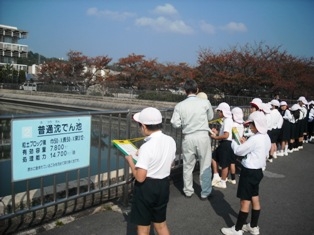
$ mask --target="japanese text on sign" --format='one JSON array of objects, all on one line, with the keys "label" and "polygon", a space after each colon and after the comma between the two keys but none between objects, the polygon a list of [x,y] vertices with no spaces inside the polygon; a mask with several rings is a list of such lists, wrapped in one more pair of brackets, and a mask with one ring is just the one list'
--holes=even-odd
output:
[{"label": "japanese text on sign", "polygon": [[90,140],[91,116],[80,116],[78,117],[65,117],[38,119],[33,119],[13,120],[12,123],[12,181],[16,181],[53,174],[89,166],[90,152]]}]

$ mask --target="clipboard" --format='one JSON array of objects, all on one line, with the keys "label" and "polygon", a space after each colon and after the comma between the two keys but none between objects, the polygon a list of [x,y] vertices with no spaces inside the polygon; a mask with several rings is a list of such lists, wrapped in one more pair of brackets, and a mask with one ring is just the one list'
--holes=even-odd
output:
[{"label": "clipboard", "polygon": [[240,145],[241,144],[240,140],[240,136],[238,131],[236,127],[233,127],[232,130],[232,137],[237,143],[238,144]]},{"label": "clipboard", "polygon": [[113,145],[119,150],[126,156],[128,155],[132,155],[133,160],[134,164],[136,164],[138,157],[136,154],[138,150],[138,148],[129,140],[112,140]]}]

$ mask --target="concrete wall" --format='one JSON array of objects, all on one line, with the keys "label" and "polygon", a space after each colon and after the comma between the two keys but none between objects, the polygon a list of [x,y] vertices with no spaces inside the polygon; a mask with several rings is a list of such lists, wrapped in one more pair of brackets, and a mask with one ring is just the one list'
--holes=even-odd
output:
[{"label": "concrete wall", "polygon": [[4,100],[18,100],[37,103],[46,103],[56,105],[56,104],[64,106],[74,107],[78,107],[84,109],[102,110],[106,109],[123,110],[127,109],[136,110],[140,110],[146,107],[154,107],[160,109],[173,109],[176,103],[170,102],[164,102],[145,100],[132,99],[123,97],[102,97],[82,95],[72,94],[57,93],[43,92],[34,91],[12,90],[0,89],[0,98]]}]

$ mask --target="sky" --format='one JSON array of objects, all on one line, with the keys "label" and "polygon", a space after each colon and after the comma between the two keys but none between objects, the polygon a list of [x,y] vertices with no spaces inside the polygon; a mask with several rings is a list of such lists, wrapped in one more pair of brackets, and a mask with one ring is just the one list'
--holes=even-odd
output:
[{"label": "sky", "polygon": [[137,55],[144,55],[146,60],[155,59],[160,63],[186,63],[192,66],[197,65],[198,56],[200,51],[209,49],[216,53],[236,46],[240,47],[246,44],[253,46],[261,42],[271,47],[276,47],[280,46],[280,50],[285,51],[294,56],[304,58],[314,57],[314,0],[164,0],[66,0],[0,0],[0,24],[13,26],[28,32],[27,39],[20,40],[19,44],[28,45],[30,51],[37,53],[49,58],[53,57],[66,59],[69,51],[78,51],[89,57],[106,56],[112,58],[112,63],[133,53]]}]

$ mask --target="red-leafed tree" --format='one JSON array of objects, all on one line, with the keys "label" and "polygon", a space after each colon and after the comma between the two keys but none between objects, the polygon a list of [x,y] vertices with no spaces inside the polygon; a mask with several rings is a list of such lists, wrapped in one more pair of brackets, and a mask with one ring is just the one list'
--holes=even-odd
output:
[{"label": "red-leafed tree", "polygon": [[47,62],[41,66],[41,76],[45,81],[52,82],[72,83],[74,84],[79,83],[83,83],[87,86],[94,84],[103,84],[106,78],[106,73],[105,69],[112,59],[107,56],[88,57],[84,55],[80,52],[75,51],[71,51],[67,53],[68,57],[68,61],[60,61],[62,60]]},{"label": "red-leafed tree", "polygon": [[294,97],[296,93],[301,94],[307,93],[305,84],[310,85],[313,78],[311,73],[313,66],[309,61],[291,56],[285,51],[281,51],[279,47],[269,47],[263,43],[259,43],[254,46],[248,44],[242,47],[234,47],[229,50],[224,50],[217,54],[208,49],[203,49],[199,52],[196,78],[200,81],[202,87],[208,92],[221,93],[232,95],[244,95],[266,97],[271,97],[274,93],[278,93],[288,97]]},{"label": "red-leafed tree", "polygon": [[137,87],[139,89],[148,89],[153,87],[154,85],[155,72],[157,67],[157,63],[155,59],[153,60],[145,60],[145,55],[137,55],[133,53],[128,56],[129,57],[120,58],[118,62],[115,66],[119,69],[120,73],[117,77],[120,83],[120,86],[128,88],[133,88]]}]

